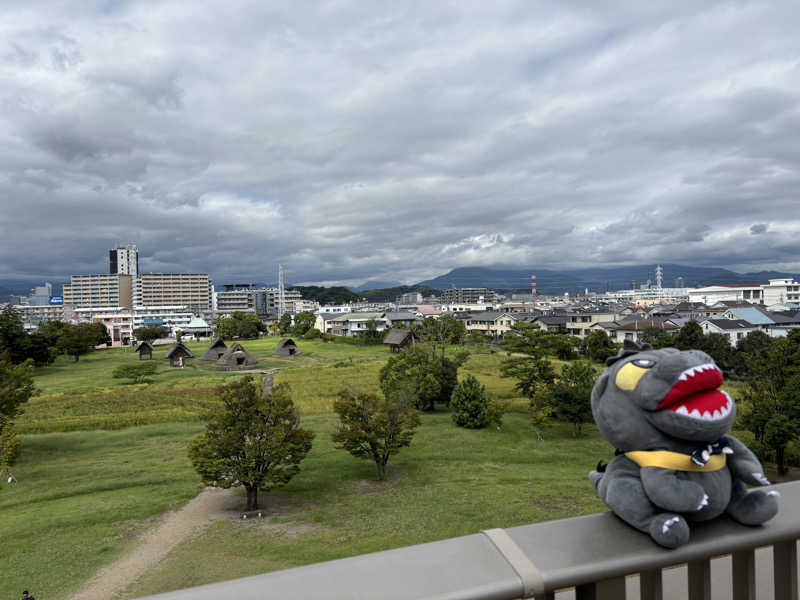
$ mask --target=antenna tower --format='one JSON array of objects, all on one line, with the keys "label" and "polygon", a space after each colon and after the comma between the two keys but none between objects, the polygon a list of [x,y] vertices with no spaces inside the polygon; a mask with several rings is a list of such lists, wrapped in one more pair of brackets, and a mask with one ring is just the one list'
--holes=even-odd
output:
[{"label": "antenna tower", "polygon": [[279,319],[282,317],[285,311],[285,274],[283,265],[279,265],[278,274],[278,315]]},{"label": "antenna tower", "polygon": [[656,286],[658,290],[662,289],[663,271],[662,267],[659,263],[656,268]]}]

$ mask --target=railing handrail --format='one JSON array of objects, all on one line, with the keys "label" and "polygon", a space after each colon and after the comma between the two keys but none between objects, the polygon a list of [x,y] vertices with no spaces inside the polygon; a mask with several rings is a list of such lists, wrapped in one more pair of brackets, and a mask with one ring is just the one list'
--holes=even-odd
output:
[{"label": "railing handrail", "polygon": [[707,523],[692,523],[691,541],[686,545],[673,550],[660,549],[647,535],[634,530],[609,512],[509,528],[309,565],[152,596],[161,600],[201,600],[232,597],[242,600],[270,598],[291,599],[307,598],[322,599],[354,598],[464,600],[478,599],[511,600],[536,594],[537,598],[555,590],[609,579],[800,539],[800,485],[799,481],[770,486],[781,493],[780,510],[776,517],[762,526],[748,527],[723,517]]}]

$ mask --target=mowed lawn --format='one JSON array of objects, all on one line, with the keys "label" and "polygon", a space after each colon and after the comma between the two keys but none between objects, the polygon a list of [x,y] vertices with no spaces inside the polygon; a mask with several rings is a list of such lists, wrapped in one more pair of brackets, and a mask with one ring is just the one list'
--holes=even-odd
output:
[{"label": "mowed lawn", "polygon": [[105,565],[121,555],[151,523],[153,517],[179,505],[197,494],[203,485],[191,468],[185,450],[186,442],[203,428],[201,423],[144,426],[117,431],[90,431],[25,436],[20,459],[12,470],[18,481],[14,486],[0,485],[0,598],[18,598],[27,587],[39,598],[66,598]]},{"label": "mowed lawn", "polygon": [[603,509],[586,476],[600,458],[610,460],[614,453],[594,430],[576,441],[567,426],[559,425],[547,430],[543,442],[536,441],[524,414],[508,414],[501,429],[467,430],[453,426],[449,413],[427,414],[412,444],[390,460],[388,481],[378,482],[374,463],[357,459],[333,447],[330,437],[336,421],[333,415],[307,417],[304,424],[317,432],[312,451],[303,463],[300,473],[282,490],[260,495],[266,519],[241,520],[236,513],[180,544],[160,565],[125,591],[128,598],[316,562],[473,533],[488,528],[510,526],[595,512]]}]

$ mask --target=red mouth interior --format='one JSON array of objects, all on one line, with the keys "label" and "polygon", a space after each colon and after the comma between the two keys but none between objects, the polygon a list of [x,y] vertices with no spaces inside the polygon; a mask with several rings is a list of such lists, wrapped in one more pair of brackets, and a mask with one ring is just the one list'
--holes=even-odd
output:
[{"label": "red mouth interior", "polygon": [[715,368],[710,368],[686,377],[686,379],[677,381],[658,405],[657,410],[666,408],[676,412],[684,405],[689,413],[697,409],[701,415],[707,411],[712,414],[726,406],[728,402],[728,396],[717,389],[723,382],[723,376],[720,370]]}]

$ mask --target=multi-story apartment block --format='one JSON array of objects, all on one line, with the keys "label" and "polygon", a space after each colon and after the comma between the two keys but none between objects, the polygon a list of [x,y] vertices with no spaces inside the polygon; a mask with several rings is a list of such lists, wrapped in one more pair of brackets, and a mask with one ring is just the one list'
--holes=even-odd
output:
[{"label": "multi-story apartment block", "polygon": [[787,302],[800,302],[800,284],[790,278],[781,278],[779,279],[770,279],[768,284],[761,285],[762,293],[762,300],[765,305],[783,304]]},{"label": "multi-story apartment block", "polygon": [[[249,312],[254,313],[261,317],[265,317],[279,314],[279,288],[253,288],[250,283],[243,285],[226,285],[224,291],[216,292],[216,312],[224,314],[235,312]],[[313,301],[303,299],[300,291],[290,290],[284,290],[285,311],[294,314],[308,310],[315,311],[319,305]]]},{"label": "multi-story apartment block", "polygon": [[127,274],[137,278],[139,273],[138,258],[138,249],[136,245],[132,244],[125,245],[109,250],[109,274]]},{"label": "multi-story apartment block", "polygon": [[486,288],[455,288],[442,291],[441,300],[441,304],[481,304],[485,303],[490,304],[495,301],[495,292]]},{"label": "multi-story apartment block", "polygon": [[73,306],[77,308],[98,308],[103,307],[110,308],[127,307],[133,307],[133,295],[132,276],[124,274],[95,274],[93,275],[72,275],[70,284],[63,285],[64,304]]},{"label": "multi-story apartment block", "polygon": [[721,301],[745,301],[753,303],[764,303],[762,285],[756,284],[752,285],[717,285],[701,287],[688,290],[688,298],[690,302],[699,302],[709,306]]},{"label": "multi-story apartment block", "polygon": [[396,304],[400,306],[414,306],[419,305],[423,303],[423,297],[421,293],[417,292],[409,292],[398,296],[396,300]]},{"label": "multi-story apartment block", "polygon": [[141,289],[141,301],[139,305],[144,307],[167,306],[185,306],[196,311],[210,310],[211,306],[211,283],[209,275],[196,273],[183,274],[146,273],[140,275]]}]

